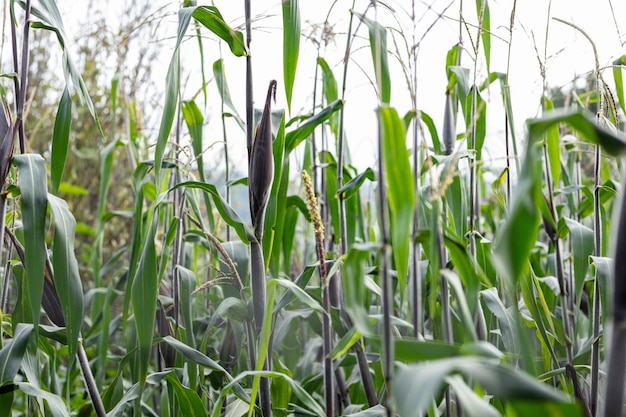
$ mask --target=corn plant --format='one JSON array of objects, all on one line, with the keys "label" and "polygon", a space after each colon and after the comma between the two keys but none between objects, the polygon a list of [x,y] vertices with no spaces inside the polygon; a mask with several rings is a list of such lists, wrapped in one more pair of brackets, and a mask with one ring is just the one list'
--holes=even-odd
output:
[{"label": "corn plant", "polygon": [[[126,94],[118,73],[107,88],[107,109],[92,98],[54,0],[10,1],[11,66],[0,92],[0,200],[3,279],[1,288],[0,415],[195,416],[514,416],[537,415],[592,416],[622,414],[625,374],[623,265],[625,212],[620,179],[623,174],[624,55],[605,68],[596,55],[586,88],[573,88],[567,101],[549,84],[547,43],[536,58],[544,90],[537,100],[541,115],[527,120],[523,137],[516,129],[508,65],[504,74],[493,69],[491,49],[496,27],[508,27],[508,63],[515,49],[516,10],[527,5],[513,1],[509,22],[492,22],[489,0],[449,3],[436,15],[420,15],[416,1],[395,9],[381,2],[335,1],[321,35],[305,36],[299,0],[281,1],[282,73],[263,81],[254,70],[265,60],[252,38],[264,28],[254,18],[255,1],[240,1],[244,23],[238,28],[225,19],[218,6],[184,2],[176,12],[177,28],[163,37],[173,37],[155,131],[141,130],[141,113],[152,111]],[[27,106],[44,106],[36,98],[29,104],[29,60],[32,33],[52,33],[62,55],[63,77],[45,152],[34,152],[28,135],[36,136]],[[88,228],[77,221],[81,208],[71,205],[70,159],[81,110],[95,127],[100,175],[92,226]],[[443,117],[435,118],[418,84],[426,61],[420,48],[445,14],[459,20],[458,42],[450,46],[441,68]],[[362,167],[354,158],[349,118],[351,81],[358,70],[366,76],[376,105],[367,115],[376,121],[375,165]],[[487,109],[502,109],[506,165],[492,166],[486,156],[493,143]],[[298,109],[304,84],[302,51],[310,41],[316,47],[310,98]],[[580,34],[595,52],[595,41],[581,25],[553,17],[547,9],[547,33],[556,26]],[[335,62],[327,52],[334,29],[346,41],[342,60]],[[269,83],[262,109],[255,108],[254,85]],[[126,208],[112,207],[112,192],[126,186]],[[206,127],[210,119],[220,120],[219,146],[211,146],[216,134]],[[246,70],[239,80],[225,68],[233,62]],[[332,13],[341,13],[346,27],[331,28]],[[410,102],[400,103],[391,92],[408,89]],[[245,169],[235,167],[236,149],[244,149]],[[88,255],[82,253],[85,229],[91,230]],[[232,85],[245,85],[243,97],[234,97]],[[112,241],[122,235],[129,244],[114,249]],[[278,108],[276,97],[285,95],[286,109]],[[220,160],[218,170],[208,168],[213,160]]]}]

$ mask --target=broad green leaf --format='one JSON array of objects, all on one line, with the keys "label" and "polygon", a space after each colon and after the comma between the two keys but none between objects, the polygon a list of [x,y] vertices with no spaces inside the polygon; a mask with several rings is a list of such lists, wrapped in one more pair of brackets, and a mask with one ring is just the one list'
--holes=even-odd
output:
[{"label": "broad green leaf", "polygon": [[487,0],[476,0],[476,5],[477,13],[479,20],[479,29],[482,41],[483,51],[484,49],[487,70],[489,73],[491,58],[491,27],[490,12],[489,5]]},{"label": "broad green leaf", "polygon": [[164,97],[164,106],[155,149],[154,165],[157,184],[161,181],[160,175],[161,165],[165,151],[166,144],[170,134],[177,108],[180,77],[180,45],[184,37],[192,17],[225,41],[236,56],[246,56],[246,51],[242,33],[234,30],[226,24],[218,9],[213,6],[196,6],[194,7],[184,7],[179,10],[179,20],[176,45],[168,68]]},{"label": "broad green leaf", "polygon": [[376,177],[373,170],[370,168],[366,168],[366,170],[352,178],[339,189],[338,189],[336,194],[338,198],[341,194],[341,197],[346,200],[355,195],[359,190],[366,179],[372,182],[376,181]]},{"label": "broad green leaf", "polygon": [[46,232],[45,221],[48,201],[47,194],[47,180],[45,163],[41,155],[29,154],[15,155],[14,159],[19,171],[18,184],[20,189],[22,217],[24,232],[25,270],[25,276],[22,282],[24,294],[28,296],[29,306],[25,306],[24,312],[29,315],[35,327],[35,331],[37,335],[39,321],[44,282],[44,274],[46,254],[45,239]]},{"label": "broad green leaf", "polygon": [[585,415],[579,403],[571,403],[548,401],[526,400],[514,400],[507,403],[505,417],[545,416],[556,417],[582,417]]},{"label": "broad green leaf", "polygon": [[444,359],[402,367],[398,371],[392,383],[392,397],[397,407],[398,414],[402,416],[421,415],[426,411],[432,401],[444,389],[444,383],[449,376],[457,373],[481,386],[486,392],[501,400],[512,400],[523,399],[537,401],[567,402],[567,397],[547,385],[543,384],[521,370],[514,370],[487,359],[476,357],[463,357]]},{"label": "broad green leaf", "polygon": [[10,341],[6,342],[0,351],[0,386],[2,386],[13,379],[21,367],[22,360],[28,344],[29,338],[33,329],[33,325],[31,324],[18,323],[15,328],[12,339]]},{"label": "broad green leaf", "polygon": [[339,200],[337,197],[337,186],[338,182],[337,163],[331,152],[323,151],[320,155],[321,162],[326,166],[325,171],[326,177],[325,179],[326,183],[325,187],[326,193],[325,199],[329,212],[332,229],[325,232],[331,236],[332,236],[335,244],[339,244],[340,232]]},{"label": "broad green leaf", "polygon": [[536,142],[550,129],[554,126],[560,123],[565,123],[580,134],[588,142],[601,145],[607,153],[613,156],[618,156],[623,154],[626,147],[626,139],[622,136],[603,126],[599,125],[595,122],[595,117],[586,112],[577,112],[556,110],[536,119],[532,119],[527,122],[530,142]]},{"label": "broad green leaf", "polygon": [[458,375],[454,375],[447,378],[446,380],[454,392],[456,400],[460,403],[460,407],[463,411],[463,415],[466,415],[470,417],[499,417],[502,415],[491,404],[490,406],[488,399],[482,398]]},{"label": "broad green leaf", "polygon": [[84,305],[82,283],[79,273],[78,262],[75,255],[74,248],[75,227],[76,222],[65,201],[49,193],[48,198],[55,225],[52,258],[55,285],[63,311],[66,327],[70,364],[76,356],[83,319],[83,311]]},{"label": "broad green leaf", "polygon": [[158,281],[157,260],[155,244],[155,235],[158,221],[154,218],[149,230],[144,244],[139,262],[131,288],[131,298],[135,319],[135,323],[138,347],[137,356],[138,354],[138,365],[141,387],[145,382],[152,350],[152,342],[155,324],[156,309],[159,283]]},{"label": "broad green leaf", "polygon": [[122,416],[127,404],[133,401],[140,396],[140,392],[139,383],[136,383],[129,388],[130,389],[125,390],[124,394],[120,401],[116,404],[114,408],[107,413],[107,417],[115,417]]},{"label": "broad green leaf", "polygon": [[48,391],[46,391],[33,384],[26,382],[18,382],[17,385],[22,392],[31,397],[36,397],[39,404],[39,411],[40,415],[44,415],[44,410],[42,400],[45,400],[47,404],[47,408],[50,412],[49,417],[70,417],[68,410],[61,397]]},{"label": "broad green leaf", "polygon": [[434,151],[437,155],[442,153],[441,144],[438,133],[433,120],[431,116],[421,110],[419,113],[421,121],[425,123],[431,137],[433,144]]},{"label": "broad green leaf", "polygon": [[612,297],[608,296],[609,292],[607,291],[611,284],[611,276],[613,269],[613,258],[590,256],[592,265],[595,267],[595,279],[599,279],[600,288],[601,310],[606,315],[611,314],[612,306]]},{"label": "broad green leaf", "polygon": [[[474,136],[476,156],[478,160],[482,160],[482,150],[486,135],[486,113],[487,111],[486,106],[487,104],[480,94],[478,90],[477,86],[473,85],[470,90],[470,94],[467,98],[468,104],[466,107],[469,113],[466,119],[468,129],[474,123],[474,127],[472,130]],[[474,99],[476,100],[473,106],[471,104]],[[472,107],[474,110],[474,114],[472,114]]]},{"label": "broad green leaf", "polygon": [[183,101],[181,104],[181,111],[190,134],[192,147],[197,164],[200,181],[205,182],[205,176],[203,158],[203,135],[202,135],[204,120],[202,114],[195,101],[191,100],[192,101]]},{"label": "broad green leaf", "polygon": [[300,44],[300,37],[301,27],[299,7],[299,0],[282,0],[282,6],[283,28],[283,74],[288,108],[291,110],[292,93],[296,74]]},{"label": "broad green leaf", "polygon": [[[277,378],[272,380],[271,389],[271,401],[274,414],[278,417],[286,417],[290,415],[289,408],[289,403],[291,398],[292,390],[288,382],[282,378]],[[276,371],[292,377],[290,370],[283,365],[280,360],[279,355],[274,353],[273,368]]]},{"label": "broad green leaf", "polygon": [[353,13],[369,28],[369,35],[370,47],[372,55],[375,75],[376,75],[376,82],[378,89],[379,100],[382,105],[389,105],[391,94],[391,82],[388,59],[387,46],[387,31],[385,27],[379,23],[371,20],[363,15],[357,13]]},{"label": "broad green leaf", "polygon": [[626,55],[622,55],[622,56],[613,61],[613,76],[615,84],[617,94],[620,106],[625,113],[626,111],[626,101],[624,97],[624,86],[622,73],[623,69],[626,65]]},{"label": "broad green leaf", "polygon": [[184,187],[186,188],[199,189],[210,194],[213,198],[215,206],[225,222],[235,229],[240,239],[247,244],[254,236],[253,232],[250,226],[243,221],[232,207],[225,200],[218,191],[216,185],[193,181],[186,181],[178,184],[168,190],[170,192],[178,188]]},{"label": "broad green leaf", "polygon": [[394,341],[394,357],[396,360],[408,363],[414,363],[439,359],[443,359],[458,356],[460,355],[460,346],[437,341],[424,341],[412,339],[400,339],[396,338]]},{"label": "broad green leaf", "polygon": [[38,22],[34,21],[30,23],[31,27],[36,28],[53,31],[56,35],[63,52],[63,67],[66,85],[72,84],[76,93],[82,102],[86,103],[88,109],[95,122],[101,137],[105,136],[102,130],[100,122],[96,112],[95,107],[89,95],[87,87],[82,77],[80,72],[66,48],[67,40],[61,15],[54,0],[40,0],[35,7],[31,8],[32,14],[43,22]]},{"label": "broad green leaf", "polygon": [[357,246],[353,246],[349,251],[342,268],[342,280],[344,299],[345,303],[344,307],[359,332],[366,335],[373,333],[368,317],[369,303],[367,303],[367,289],[365,283],[365,263],[369,256],[369,251],[364,248],[363,250]]},{"label": "broad green leaf", "polygon": [[[330,67],[325,59],[321,57],[318,57],[317,62],[322,71],[323,91],[327,103],[333,103],[339,98],[338,91],[337,82],[331,68]],[[329,120],[331,129],[336,136],[338,136],[339,120],[339,115],[336,113],[331,116]]]},{"label": "broad green leaf", "polygon": [[[191,13],[192,17],[227,43],[231,51],[234,55],[239,57],[247,55],[247,53],[242,32],[232,29],[225,21],[218,9],[213,6],[198,6],[194,7],[187,7],[180,10],[178,14]],[[179,39],[182,36],[179,30]]]},{"label": "broad green leaf", "polygon": [[576,296],[576,305],[579,305],[580,300],[589,264],[589,256],[593,254],[594,250],[594,232],[589,228],[572,219],[565,218],[572,245],[573,253],[574,279],[574,289]]},{"label": "broad green leaf", "polygon": [[178,406],[182,415],[194,417],[199,416],[207,416],[206,406],[196,392],[196,391],[182,385],[176,376],[174,372],[169,372],[165,378],[168,384],[173,390],[177,399]]},{"label": "broad green leaf", "polygon": [[286,133],[285,144],[285,149],[286,153],[290,153],[293,150],[305,139],[310,136],[314,129],[319,125],[330,118],[333,113],[337,111],[343,106],[343,102],[340,100],[336,100],[320,111],[320,112],[309,118],[303,123],[295,129]]},{"label": "broad green leaf", "polygon": [[537,238],[540,215],[538,208],[543,197],[541,193],[541,169],[539,149],[530,138],[527,152],[517,184],[512,190],[514,197],[510,207],[509,216],[499,228],[496,233],[496,237],[494,245],[494,264],[505,280],[508,290],[511,294],[519,281],[528,271],[528,261],[531,250],[534,246]]},{"label": "broad green leaf", "polygon": [[514,318],[509,310],[503,304],[499,296],[496,288],[491,288],[480,292],[480,294],[486,306],[494,315],[498,320],[499,328],[503,343],[508,353],[516,353],[519,351],[518,340],[516,333],[516,327],[514,322]]},{"label": "broad green leaf", "polygon": [[[178,42],[175,49],[168,68],[165,83],[163,112],[160,121],[160,125],[155,146],[154,163],[155,176],[157,184],[161,182],[160,174],[162,162],[164,155],[166,146],[177,110],[178,99],[180,83],[180,51],[178,46]],[[179,39],[182,37],[181,30],[186,30],[189,21],[187,16],[186,25],[183,19],[184,15],[179,12]]]},{"label": "broad green leaf", "polygon": [[[320,405],[299,383],[283,373],[271,371],[244,371],[235,377],[229,384],[222,388],[220,394],[220,398],[229,393],[234,386],[238,386],[239,382],[250,377],[257,379],[262,377],[273,378],[282,378],[286,380],[291,387],[292,391],[295,396],[304,406],[308,408],[306,411],[315,415],[321,416],[325,415],[324,409]],[[219,416],[219,413],[215,414],[215,411],[220,411],[215,407],[212,416]]]},{"label": "broad green leaf", "polygon": [[383,107],[379,110],[383,145],[382,149],[385,169],[386,183],[391,219],[391,241],[393,248],[393,255],[398,275],[400,288],[405,288],[408,269],[409,250],[415,200],[415,190],[412,171],[409,160],[409,154],[406,144],[406,134],[402,120],[394,108]]},{"label": "broad green leaf", "polygon": [[345,415],[345,417],[383,417],[387,415],[387,410],[382,404],[378,404],[374,406],[366,409],[362,411],[350,414]]},{"label": "broad green leaf", "polygon": [[69,141],[69,137],[71,122],[72,101],[67,86],[63,92],[59,104],[55,120],[52,140],[50,169],[51,173],[51,192],[57,195],[61,181],[66,159]]},{"label": "broad green leaf", "polygon": [[[554,187],[557,187],[559,183],[561,174],[561,159],[559,129],[556,123],[546,130],[546,143],[551,176]],[[544,96],[543,99],[543,107],[546,112],[554,111],[554,104],[549,98]]]},{"label": "broad green leaf", "polygon": [[213,72],[216,83],[217,88],[221,98],[223,102],[233,113],[225,113],[225,115],[231,115],[242,129],[245,129],[245,125],[232,101],[226,78],[223,59],[217,59],[213,64]]}]

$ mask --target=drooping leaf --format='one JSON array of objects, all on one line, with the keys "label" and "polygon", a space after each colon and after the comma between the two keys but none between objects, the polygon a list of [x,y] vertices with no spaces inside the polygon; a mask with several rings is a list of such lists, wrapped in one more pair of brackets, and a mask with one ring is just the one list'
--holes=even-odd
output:
[{"label": "drooping leaf", "polygon": [[28,382],[18,382],[17,385],[22,392],[31,397],[36,397],[39,403],[40,402],[45,399],[51,417],[70,417],[68,410],[61,397],[51,392],[46,391],[35,385]]},{"label": "drooping leaf", "polygon": [[54,242],[52,257],[52,262],[54,269],[54,279],[59,299],[62,307],[66,326],[70,364],[76,356],[83,319],[83,312],[84,304],[82,284],[77,261],[74,250],[74,242],[76,221],[65,201],[49,193],[48,198],[55,225]]},{"label": "drooping leaf", "polygon": [[72,102],[67,86],[64,90],[59,103],[54,125],[51,152],[51,192],[57,195],[61,181],[66,159],[69,142],[69,137],[71,122],[71,116]]},{"label": "drooping leaf", "polygon": [[4,345],[0,351],[0,386],[2,386],[6,383],[13,380],[19,369],[27,346],[30,335],[33,329],[33,325],[31,324],[18,323],[15,328],[13,338]]},{"label": "drooping leaf", "polygon": [[329,105],[313,116],[309,118],[297,128],[286,133],[285,144],[285,149],[286,153],[290,153],[293,150],[305,139],[310,136],[310,135],[317,126],[329,119],[333,113],[337,111],[342,107],[343,103],[340,99],[330,104]]},{"label": "drooping leaf", "polygon": [[25,270],[25,278],[22,283],[29,305],[24,307],[24,312],[30,315],[29,319],[35,325],[35,333],[38,334],[38,328],[43,290],[46,253],[45,240],[46,231],[45,220],[48,201],[47,194],[47,181],[45,164],[43,159],[40,155],[32,154],[24,154],[13,157],[20,173],[18,181],[21,195],[22,218],[24,230]]},{"label": "drooping leaf", "polygon": [[370,47],[372,55],[375,75],[378,88],[379,99],[381,104],[386,105],[390,105],[391,89],[391,82],[388,59],[387,46],[387,31],[385,27],[379,23],[372,20],[358,13],[353,13],[369,28],[369,35]]},{"label": "drooping leaf", "polygon": [[182,415],[194,417],[201,416],[207,416],[206,406],[196,392],[196,391],[182,385],[176,376],[174,372],[169,372],[165,378],[168,384],[173,390],[178,402]]}]

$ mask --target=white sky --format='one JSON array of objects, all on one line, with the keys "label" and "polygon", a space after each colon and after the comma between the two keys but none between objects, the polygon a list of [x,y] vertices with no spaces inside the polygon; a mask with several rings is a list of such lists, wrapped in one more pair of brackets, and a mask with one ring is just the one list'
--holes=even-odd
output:
[{"label": "white sky", "polygon": [[[549,1],[541,0],[518,1],[513,35],[511,63],[509,74],[516,126],[522,138],[524,120],[538,115],[542,84],[534,41],[543,59],[545,45],[548,59],[546,76],[549,86],[565,85],[577,75],[591,70],[595,65],[591,46],[583,36],[570,27],[548,18]],[[374,113],[377,103],[375,92],[364,72],[373,79],[372,60],[366,37],[366,28],[362,26],[352,54],[354,61],[349,64],[346,104],[346,131],[354,163],[360,170],[375,163],[376,126]],[[421,43],[418,66],[418,108],[430,114],[441,129],[446,79],[444,64],[446,53],[458,40],[459,1],[455,1]],[[601,67],[609,65],[613,59],[625,53],[626,25],[620,17],[626,15],[624,2],[613,0],[614,14],[621,22],[618,29],[611,14],[611,3],[607,0],[553,0],[549,16],[572,22],[585,30],[596,43]],[[282,22],[280,0],[252,0],[253,16],[263,16],[254,23],[252,48],[255,98],[258,106],[262,102],[270,79],[279,79],[278,107],[286,107],[282,84]],[[310,32],[310,23],[322,23],[327,17],[338,37],[320,53],[333,68],[340,87],[343,69],[342,63],[351,0],[301,0],[302,34]],[[299,63],[294,91],[293,115],[310,112],[317,50],[311,42],[302,37]],[[492,38],[491,71],[505,72],[507,67],[508,27],[513,1],[490,1]],[[499,87],[495,84],[484,97],[488,102],[488,146],[494,158],[498,158],[502,148],[503,114]],[[245,115],[245,59],[232,57],[224,44],[223,53],[231,95],[241,115]],[[387,3],[395,9],[398,22],[381,6],[377,15],[381,22],[401,28],[410,39],[412,26],[403,9],[410,10],[411,0],[391,0]],[[411,108],[406,82],[398,64],[394,61],[392,67],[392,104],[402,115]],[[416,1],[417,14],[421,19],[417,29],[417,38],[421,37],[426,29],[449,4],[450,0]],[[188,42],[182,52],[183,70],[190,76],[185,94],[191,95],[197,91],[201,78],[192,76],[199,71],[198,50],[195,42]],[[172,13],[162,27],[159,41],[163,44],[165,60],[169,60],[175,34],[177,2],[155,1],[155,8],[163,3]],[[207,88],[214,98],[209,100],[207,135],[209,140],[221,140],[219,106],[214,83]],[[243,1],[216,0],[215,4],[228,22],[235,26],[243,24]],[[240,155],[240,161],[233,161],[237,165],[242,164],[244,136],[233,124],[229,130],[229,140],[232,145],[231,155]],[[205,44],[206,64],[209,72],[213,61],[219,58],[217,44],[208,40]],[[476,22],[475,2],[465,0],[463,15],[470,25]],[[70,30],[85,19],[80,13],[67,14],[66,24]],[[485,78],[485,62],[482,49],[478,57],[479,83]],[[362,14],[369,0],[358,0],[354,9]],[[464,44],[469,48],[469,35],[475,37],[476,31],[470,27],[470,33],[463,31]],[[472,55],[464,53],[461,65],[472,67]],[[167,61],[154,74],[161,77],[164,86]],[[75,1],[60,5],[63,10],[76,9]],[[109,10],[116,10],[115,5],[125,0],[108,0]],[[607,69],[604,74],[608,80],[612,80],[611,70]],[[549,25],[548,38],[546,45],[546,25]],[[501,159],[493,162],[499,165],[505,164]],[[387,45],[394,47],[390,38]],[[464,128],[459,124],[459,132]]]}]

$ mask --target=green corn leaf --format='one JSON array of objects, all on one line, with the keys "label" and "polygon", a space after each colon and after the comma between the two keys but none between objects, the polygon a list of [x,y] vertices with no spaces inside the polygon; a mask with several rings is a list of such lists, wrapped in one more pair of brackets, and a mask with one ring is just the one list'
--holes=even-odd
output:
[{"label": "green corn leaf", "polygon": [[213,198],[214,203],[216,208],[226,223],[235,229],[239,238],[247,244],[254,238],[254,234],[250,226],[243,221],[232,207],[225,200],[218,191],[215,185],[193,181],[188,181],[177,184],[167,191],[169,192],[182,187],[194,189],[199,189],[210,194]]},{"label": "green corn leaf", "polygon": [[54,195],[58,192],[63,173],[68,149],[71,120],[72,102],[67,86],[64,90],[60,100],[54,124],[51,154],[51,191]]},{"label": "green corn leaf", "polygon": [[[164,94],[164,106],[155,148],[154,164],[155,176],[157,183],[160,184],[160,172],[166,146],[172,127],[177,108],[179,90],[180,74],[180,51],[177,44],[170,62],[168,69]],[[179,40],[182,36],[183,16],[181,12],[179,16],[181,20],[179,22]],[[187,19],[187,23],[184,28],[184,30],[189,23]]]},{"label": "green corn leaf", "polygon": [[235,56],[246,56],[246,51],[242,33],[234,30],[225,23],[218,9],[212,6],[196,6],[194,7],[186,7],[179,10],[179,20],[176,45],[168,69],[166,80],[164,107],[155,149],[155,156],[154,165],[157,182],[161,181],[160,176],[161,163],[165,152],[167,141],[170,134],[177,108],[180,77],[180,45],[184,37],[192,17],[202,24],[227,43]]},{"label": "green corn leaf", "polygon": [[500,417],[501,415],[496,408],[492,406],[486,398],[481,397],[471,388],[468,385],[461,376],[457,375],[446,377],[446,381],[452,389],[455,394],[456,399],[459,403],[459,408],[463,410],[463,415],[470,417]]},{"label": "green corn leaf", "polygon": [[232,113],[224,113],[225,116],[231,115],[240,127],[245,131],[245,124],[238,113],[237,110],[232,101],[226,78],[223,59],[219,59],[214,62],[213,67],[213,72],[219,94],[225,105],[230,109]]},{"label": "green corn leaf", "polygon": [[357,175],[346,183],[339,189],[337,190],[336,195],[337,197],[341,196],[344,200],[348,200],[351,197],[357,194],[363,183],[367,180],[374,182],[376,179],[374,172],[371,168],[366,168],[365,171]]},{"label": "green corn leaf", "polygon": [[47,410],[49,410],[49,414],[45,413],[51,417],[70,417],[68,410],[61,397],[48,391],[46,391],[35,385],[27,382],[20,382],[16,384],[22,392],[28,396],[36,398],[39,404],[40,412],[44,410],[42,401],[45,400],[47,405]]},{"label": "green corn leaf", "polygon": [[506,404],[506,417],[522,417],[534,415],[549,415],[552,417],[582,417],[585,415],[579,403],[569,403],[548,401],[526,400],[512,400]]},{"label": "green corn leaf", "polygon": [[178,406],[182,415],[194,417],[199,416],[207,416],[206,406],[196,392],[196,391],[182,385],[176,376],[174,372],[169,372],[165,378],[168,384],[173,390],[178,402]]},{"label": "green corn leaf", "polygon": [[117,404],[107,413],[107,417],[115,417],[122,416],[127,404],[133,401],[138,398],[140,394],[140,390],[139,383],[135,383],[135,384],[125,391],[123,396]]},{"label": "green corn leaf", "polygon": [[131,290],[131,300],[134,313],[138,348],[138,365],[141,387],[145,382],[152,349],[152,343],[155,321],[158,291],[159,281],[158,283],[157,262],[155,243],[155,237],[157,222],[155,217],[151,225],[144,243],[141,255],[132,285]]},{"label": "green corn leaf", "polygon": [[518,347],[519,345],[518,338],[516,334],[515,320],[510,311],[503,304],[497,292],[496,288],[491,288],[480,292],[481,296],[488,310],[491,311],[498,320],[499,328],[503,343],[508,353],[515,353],[519,351]]},{"label": "green corn leaf", "polygon": [[[333,103],[339,98],[338,91],[337,82],[331,68],[323,57],[318,57],[317,63],[322,70],[323,91],[327,103]],[[333,133],[338,137],[339,119],[339,115],[335,112],[329,120],[330,126]]]},{"label": "green corn leaf", "polygon": [[191,140],[194,156],[196,159],[199,176],[201,181],[205,183],[205,177],[203,157],[203,136],[202,134],[204,119],[200,110],[195,101],[191,100],[192,101],[183,101],[181,104],[181,111],[186,124],[188,128]]},{"label": "green corn leaf", "polygon": [[345,308],[357,329],[362,334],[372,334],[373,330],[368,318],[367,289],[365,283],[365,263],[369,256],[369,252],[353,246],[350,250],[344,263],[342,269],[342,280]]},{"label": "green corn leaf", "polygon": [[506,284],[509,291],[513,291],[519,281],[528,271],[528,262],[530,251],[534,247],[538,233],[538,228],[540,217],[539,207],[543,198],[541,191],[541,169],[539,148],[529,141],[528,149],[517,184],[513,190],[514,197],[508,217],[496,233],[496,239],[494,245],[494,264],[506,280]]},{"label": "green corn leaf", "polygon": [[72,84],[76,93],[80,97],[81,102],[86,103],[88,109],[95,122],[101,136],[105,137],[93,103],[89,95],[87,87],[82,77],[80,72],[66,48],[67,40],[61,15],[54,0],[40,0],[35,7],[32,8],[32,15],[41,20],[40,22],[31,22],[31,27],[49,30],[55,33],[63,52],[63,67],[66,84]]},{"label": "green corn leaf", "polygon": [[589,265],[589,256],[593,254],[594,250],[594,232],[589,228],[572,219],[565,218],[566,223],[569,230],[569,235],[572,243],[573,255],[574,277],[574,289],[577,299],[577,306],[579,304]]},{"label": "green corn leaf", "polygon": [[52,257],[56,288],[63,311],[66,327],[70,364],[74,360],[77,351],[83,318],[83,311],[84,305],[82,284],[79,273],[78,264],[74,250],[74,242],[76,222],[65,201],[49,193],[48,198],[55,225],[54,242]]},{"label": "green corn leaf", "polygon": [[406,135],[403,122],[394,108],[382,107],[380,113],[383,147],[383,154],[388,195],[391,218],[391,241],[393,248],[393,254],[398,274],[400,288],[405,288],[408,269],[410,234],[412,229],[413,213],[415,202],[415,194],[412,171],[409,161],[409,154],[406,144]]},{"label": "green corn leaf", "polygon": [[491,35],[490,12],[489,5],[487,0],[476,0],[476,4],[477,14],[479,18],[480,27],[479,28],[482,41],[483,50],[484,50],[487,69],[488,73],[490,68],[491,56]]},{"label": "green corn leaf", "polygon": [[24,306],[24,312],[29,315],[35,327],[34,333],[38,334],[38,328],[43,290],[46,253],[45,240],[46,231],[45,222],[48,201],[46,185],[47,183],[45,162],[41,156],[33,154],[14,155],[14,159],[19,171],[18,183],[21,195],[21,204],[24,233],[25,267],[25,279],[21,281],[30,306]]},{"label": "green corn leaf", "polygon": [[343,106],[343,102],[340,100],[336,100],[320,111],[320,112],[309,118],[301,125],[286,134],[285,143],[285,147],[286,153],[290,153],[293,150],[305,139],[310,136],[310,135],[316,127],[330,118],[333,113],[337,111]]},{"label": "green corn leaf", "polygon": [[[486,112],[487,112],[485,100],[481,96],[477,88],[474,84],[470,89],[470,93],[467,98],[466,110],[469,112],[466,118],[466,121],[469,129],[471,123],[475,124],[473,132],[474,134],[476,156],[478,160],[482,160],[482,150],[486,136]],[[474,107],[476,114],[470,114],[472,109],[471,100],[475,95],[476,101]]]},{"label": "green corn leaf", "polygon": [[[234,55],[239,57],[247,55],[247,53],[242,32],[233,29],[227,25],[218,9],[213,6],[195,6],[181,9],[178,14],[191,13],[192,17],[216,35],[227,43],[231,51]],[[181,36],[179,31],[179,38]]]},{"label": "green corn leaf", "polygon": [[18,323],[15,327],[12,339],[4,345],[0,351],[0,385],[3,385],[8,382],[13,380],[20,368],[24,354],[26,350],[31,333],[33,329],[33,324],[28,324]]},{"label": "green corn leaf", "polygon": [[376,83],[378,87],[379,100],[382,105],[390,105],[391,89],[391,82],[388,59],[387,46],[387,31],[385,27],[379,23],[371,20],[363,15],[357,13],[353,13],[369,28],[369,38],[374,67],[374,71],[376,75]]},{"label": "green corn leaf", "polygon": [[[546,134],[546,139],[548,158],[550,166],[550,172],[554,186],[557,187],[559,183],[561,174],[561,162],[560,141],[558,125],[555,124],[548,128]],[[554,104],[549,98],[544,96],[543,101],[544,111],[549,112],[554,110]]]},{"label": "green corn leaf", "polygon": [[425,123],[432,140],[434,151],[437,154],[442,154],[442,149],[441,144],[437,130],[437,129],[431,116],[421,110],[419,113],[421,121]]},{"label": "green corn leaf", "polygon": [[626,111],[626,103],[624,95],[623,70],[624,66],[626,66],[626,55],[622,55],[622,56],[613,61],[613,76],[615,84],[617,94],[620,106],[625,113]]},{"label": "green corn leaf", "polygon": [[295,79],[299,53],[301,28],[299,5],[299,0],[282,0],[282,6],[283,28],[283,74],[288,107],[291,111],[292,93]]},{"label": "green corn leaf", "polygon": [[530,141],[533,142],[540,140],[543,135],[554,126],[564,122],[581,135],[583,139],[591,143],[601,145],[607,153],[613,156],[618,156],[624,153],[626,149],[626,139],[622,136],[603,126],[598,125],[595,121],[595,117],[587,112],[577,112],[556,110],[536,119],[530,119],[527,123]]}]

